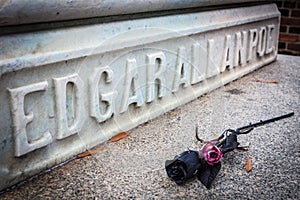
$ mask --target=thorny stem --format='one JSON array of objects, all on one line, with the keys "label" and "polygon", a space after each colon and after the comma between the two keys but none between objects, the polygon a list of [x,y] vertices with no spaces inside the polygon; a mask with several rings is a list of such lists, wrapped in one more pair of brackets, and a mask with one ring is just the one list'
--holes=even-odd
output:
[{"label": "thorny stem", "polygon": [[[222,148],[227,137],[228,137],[228,133],[235,132],[237,131],[230,129],[225,130],[218,138],[207,141],[199,137],[199,135],[198,126],[196,125],[195,133],[196,139],[202,143],[215,142],[217,143],[215,144],[218,148]],[[249,149],[250,144],[247,146],[238,146],[237,149],[240,150],[248,151]],[[251,131],[250,129],[249,133]]]},{"label": "thorny stem", "polygon": [[196,125],[196,127],[195,131],[196,135],[195,135],[197,140],[201,142],[201,143],[205,142],[203,139],[199,138],[198,133],[198,125]]}]

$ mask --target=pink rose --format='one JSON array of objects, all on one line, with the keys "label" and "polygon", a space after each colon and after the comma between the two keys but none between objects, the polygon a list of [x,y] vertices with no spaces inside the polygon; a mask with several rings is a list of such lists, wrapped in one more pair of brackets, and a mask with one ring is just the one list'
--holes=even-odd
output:
[{"label": "pink rose", "polygon": [[204,158],[209,165],[213,165],[219,162],[223,155],[221,150],[212,142],[209,142],[205,144],[199,152]]}]

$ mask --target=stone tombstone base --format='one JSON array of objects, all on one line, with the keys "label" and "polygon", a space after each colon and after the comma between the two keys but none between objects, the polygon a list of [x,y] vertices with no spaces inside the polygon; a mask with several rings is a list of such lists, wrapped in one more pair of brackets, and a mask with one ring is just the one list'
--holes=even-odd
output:
[{"label": "stone tombstone base", "polygon": [[[190,101],[212,90],[238,78],[276,59],[280,15],[275,4],[242,5],[195,10],[177,14],[135,18],[42,30],[28,31],[0,35],[0,100],[1,104],[0,131],[0,190],[5,188],[52,166],[62,162],[96,145],[104,142],[120,132],[131,129],[142,123]],[[7,23],[15,22],[10,18]],[[3,25],[6,18],[1,18]]]}]

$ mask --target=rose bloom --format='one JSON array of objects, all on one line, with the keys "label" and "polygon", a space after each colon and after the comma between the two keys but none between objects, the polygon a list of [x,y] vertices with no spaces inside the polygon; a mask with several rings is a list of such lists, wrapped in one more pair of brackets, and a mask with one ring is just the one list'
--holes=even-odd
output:
[{"label": "rose bloom", "polygon": [[186,151],[184,152],[180,155],[176,157],[172,160],[167,160],[165,164],[166,171],[169,178],[173,180],[176,184],[180,185],[184,183],[188,179],[194,177],[195,174],[200,167],[201,165],[198,152],[197,151],[193,151],[189,150],[191,151]]},{"label": "rose bloom", "polygon": [[213,165],[219,162],[223,155],[221,150],[212,142],[209,142],[205,144],[199,152],[199,154],[203,156],[206,161],[209,165]]}]

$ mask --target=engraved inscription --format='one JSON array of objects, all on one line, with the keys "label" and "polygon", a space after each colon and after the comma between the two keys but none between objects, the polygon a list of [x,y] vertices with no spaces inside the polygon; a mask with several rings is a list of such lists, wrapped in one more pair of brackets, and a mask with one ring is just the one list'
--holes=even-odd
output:
[{"label": "engraved inscription", "polygon": [[246,31],[241,31],[243,32],[237,32],[235,35],[235,51],[234,55],[233,66],[236,67],[239,65],[243,66],[246,64],[247,46],[248,39],[248,35]]},{"label": "engraved inscription", "polygon": [[166,95],[166,87],[165,78],[164,74],[166,69],[166,57],[164,53],[160,51],[160,52],[148,54],[146,58],[147,74],[147,100],[146,100],[148,103],[152,102],[155,98],[155,87],[157,84],[157,98],[161,98]]},{"label": "engraved inscription", "polygon": [[257,46],[258,40],[258,36],[257,36],[258,34],[257,29],[251,29],[250,32],[250,37],[248,53],[248,57],[247,61],[249,61],[253,59],[255,55],[254,53],[256,53]]},{"label": "engraved inscription", "polygon": [[40,137],[36,138],[35,140],[29,141],[27,135],[26,128],[27,124],[33,121],[34,117],[34,112],[24,113],[24,100],[25,96],[31,93],[37,92],[41,92],[47,89],[48,83],[45,81],[20,87],[11,89],[8,89],[10,98],[12,121],[14,132],[13,131],[14,139],[14,148],[15,156],[19,157],[32,151],[39,148],[46,146],[52,142],[52,137],[49,131],[40,134]]},{"label": "engraved inscription", "polygon": [[275,25],[273,24],[269,25],[267,25],[267,35],[266,42],[267,40],[266,49],[266,54],[268,54],[272,53],[275,49],[274,34]]},{"label": "engraved inscription", "polygon": [[230,35],[226,35],[225,38],[225,43],[223,53],[223,57],[220,71],[223,72],[224,72],[226,68],[230,68],[229,69],[233,67],[233,49],[232,36]]},{"label": "engraved inscription", "polygon": [[214,76],[220,73],[219,68],[215,62],[214,58],[212,57],[218,53],[214,48],[215,47],[215,43],[214,39],[209,39],[207,42],[207,54],[206,71],[206,77],[204,78],[209,78]]},{"label": "engraved inscription", "polygon": [[266,27],[261,27],[259,33],[258,45],[257,50],[258,56],[262,57],[265,53],[266,47]]},{"label": "engraved inscription", "polygon": [[[206,51],[202,50],[200,44],[198,43],[196,43],[192,45],[192,51],[191,64],[192,62],[191,69],[191,84],[195,84],[200,82],[204,80],[205,78],[205,66],[207,64]],[[204,66],[203,64],[204,62],[205,64]]]},{"label": "engraved inscription", "polygon": [[127,109],[129,105],[135,103],[137,107],[140,107],[144,102],[139,85],[138,78],[137,64],[136,59],[127,59],[126,66],[125,80],[123,96],[121,104],[120,113],[124,113]]},{"label": "engraved inscription", "polygon": [[[114,91],[102,94],[101,92],[100,97],[102,98],[99,98],[99,83],[102,76],[102,75],[106,74],[105,84],[109,84],[112,82],[113,76],[113,71],[108,67],[110,66],[106,66],[104,67],[96,68],[89,80],[90,96],[90,115],[98,121],[96,122],[102,122],[108,119],[113,115],[114,111],[114,99],[117,95],[117,91]],[[103,109],[105,110],[101,110],[100,106],[100,102],[105,103],[107,107]],[[98,100],[101,99],[101,101]]]},{"label": "engraved inscription", "polygon": [[[82,115],[84,107],[83,102],[84,97],[83,94],[83,82],[77,74],[74,74],[69,76],[58,78],[53,78],[54,83],[55,87],[55,97],[57,120],[57,130],[56,139],[62,139],[79,132],[83,121],[83,115]],[[71,105],[67,105],[67,85],[68,83],[72,84],[75,91],[70,91],[76,95],[70,94],[75,97],[72,101]],[[73,119],[70,124],[68,122],[68,114],[71,114]],[[67,113],[67,106],[70,106],[74,109],[70,109],[74,112],[70,113]]]},{"label": "engraved inscription", "polygon": [[[228,73],[233,70],[246,68],[248,64],[263,57],[275,52],[276,41],[275,24],[256,27],[252,26],[248,30],[234,31],[229,32],[220,37],[205,37],[205,39],[194,40],[187,44],[183,42],[169,50],[155,49],[145,49],[121,58],[117,62],[100,66],[91,66],[90,73],[86,78],[80,74],[64,74],[59,77],[55,76],[48,80],[53,82],[53,87],[48,87],[48,81],[39,82],[20,87],[8,89],[10,99],[15,151],[15,156],[21,156],[51,143],[53,139],[61,140],[76,134],[82,130],[85,121],[99,127],[108,120],[125,115],[129,107],[139,109],[174,94],[191,87],[203,87],[202,81]],[[50,131],[43,133],[36,139],[29,141],[26,130],[27,125],[34,120],[34,113],[25,113],[24,102],[25,96],[36,92],[40,93],[53,88],[53,106],[56,128],[52,138]]]},{"label": "engraved inscription", "polygon": [[186,54],[186,49],[183,47],[179,47],[177,51],[176,64],[173,83],[173,87],[172,92],[177,92],[180,85],[183,85],[183,87],[188,87],[186,86],[190,85],[189,76],[189,65],[186,61],[185,58],[187,57]]}]

